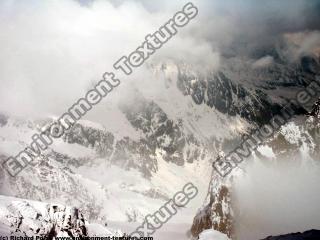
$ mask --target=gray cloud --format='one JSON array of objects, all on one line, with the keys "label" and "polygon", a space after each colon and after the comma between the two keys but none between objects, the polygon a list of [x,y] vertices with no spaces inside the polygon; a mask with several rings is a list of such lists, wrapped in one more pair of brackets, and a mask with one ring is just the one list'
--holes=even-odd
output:
[{"label": "gray cloud", "polygon": [[305,162],[302,166],[299,158],[291,158],[289,162],[278,159],[277,163],[263,164],[260,162],[255,162],[249,165],[246,169],[246,175],[235,183],[235,192],[236,206],[238,210],[235,215],[236,227],[236,233],[240,240],[262,239],[270,235],[279,235],[294,232],[305,231],[311,229],[319,229],[320,209],[320,196],[317,191],[320,178],[320,170],[311,163]]},{"label": "gray cloud", "polygon": [[[103,72],[111,69],[112,64],[121,56],[127,54],[136,48],[143,40],[146,34],[152,33],[184,5],[186,1],[179,0],[175,1],[119,0],[106,1],[102,0],[81,0],[49,1],[33,0],[29,1],[3,0],[0,4],[1,31],[0,36],[1,53],[0,58],[0,75],[1,87],[0,91],[1,111],[8,111],[17,114],[59,114],[70,104],[83,94],[91,83],[98,80]],[[181,60],[193,65],[206,66],[214,69],[218,68],[224,57],[245,55],[256,60],[272,54],[276,43],[289,44],[288,53],[292,56],[305,49],[317,49],[319,42],[315,31],[319,29],[319,1],[298,0],[240,1],[197,0],[193,2],[199,7],[199,16],[176,36],[154,56],[154,61],[164,61],[168,59]],[[292,33],[305,35],[297,48],[289,41],[283,41],[283,35]],[[313,34],[305,34],[306,31]]]}]

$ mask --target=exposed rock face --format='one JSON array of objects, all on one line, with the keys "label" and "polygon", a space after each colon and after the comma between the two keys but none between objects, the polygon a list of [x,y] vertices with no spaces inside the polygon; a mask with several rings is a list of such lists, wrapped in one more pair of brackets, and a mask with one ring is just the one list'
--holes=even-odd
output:
[{"label": "exposed rock face", "polygon": [[181,166],[187,162],[190,163],[203,159],[203,154],[207,153],[206,146],[198,140],[195,137],[192,133],[183,130],[183,124],[176,121],[171,120],[168,116],[155,102],[146,100],[141,96],[136,95],[133,100],[134,104],[125,103],[120,106],[122,110],[133,127],[144,133],[145,137],[138,145],[144,145],[148,150],[148,152],[155,156],[157,151],[167,162],[171,162]]},{"label": "exposed rock face", "polygon": [[319,61],[313,56],[306,56],[308,55],[301,57],[301,65],[303,70],[307,72],[312,74],[316,74],[319,73]]},{"label": "exposed rock face", "polygon": [[[208,151],[205,145],[196,139],[192,133],[183,132],[179,123],[169,119],[165,112],[159,106],[153,102],[140,97],[139,99],[135,99],[134,104],[121,105],[121,108],[128,120],[136,130],[142,132],[141,139],[137,140],[129,137],[124,137],[120,139],[116,139],[112,133],[104,130],[96,129],[76,123],[70,130],[66,132],[62,139],[68,143],[76,143],[86,147],[93,148],[99,157],[109,159],[107,161],[127,169],[133,168],[140,170],[143,174],[147,178],[157,171],[157,154],[161,155],[165,161],[174,163],[182,167],[186,162],[191,163],[196,161],[203,160]],[[74,161],[72,159],[70,163],[74,162],[78,167],[82,161]]]},{"label": "exposed rock face", "polygon": [[[256,69],[245,61],[241,62],[232,58],[225,60],[219,72],[200,73],[196,71],[192,71],[188,66],[180,65],[178,67],[179,72],[177,86],[183,94],[190,95],[196,104],[205,104],[223,113],[233,116],[238,115],[252,122],[260,124],[265,123],[272,118],[273,114],[281,109],[282,101],[274,101],[278,96],[276,91],[272,92],[278,88],[303,87],[307,86],[310,82],[315,80],[316,76],[320,71],[320,66],[319,61],[310,56],[301,57],[301,62],[289,64],[278,61],[270,66]],[[303,109],[298,108],[296,113],[304,113]]]},{"label": "exposed rock face", "polygon": [[32,203],[22,200],[15,199],[9,203],[0,206],[2,213],[0,219],[1,229],[5,228],[10,229],[12,235],[23,235],[32,236],[36,235],[52,239],[57,236],[79,237],[83,237],[87,236],[86,222],[80,210],[76,208],[61,205]]},{"label": "exposed rock face", "polygon": [[[157,161],[157,155],[161,155],[164,160],[182,166],[186,163],[191,163],[204,159],[208,152],[207,146],[194,136],[192,132],[184,130],[181,121],[172,120],[157,103],[146,99],[142,96],[136,95],[133,100],[120,104],[119,107],[127,119],[134,129],[141,134],[140,139],[134,139],[129,136],[118,138],[111,132],[106,130],[84,125],[77,122],[70,130],[66,131],[62,138],[65,142],[72,144],[76,143],[85,147],[94,149],[98,157],[107,159],[107,161],[128,170],[132,168],[137,169],[147,178],[151,177],[153,173],[156,173],[158,168]],[[52,151],[47,154],[55,158],[59,161],[78,167],[89,162],[89,159],[73,159],[58,152]],[[49,120],[42,123],[44,125],[49,125],[52,120]]]},{"label": "exposed rock face", "polygon": [[194,237],[196,237],[203,231],[207,229],[213,229],[220,232],[226,234],[230,239],[233,235],[233,215],[232,204],[231,199],[232,183],[231,179],[222,179],[217,173],[213,173],[212,181],[211,181],[208,195],[206,200],[205,207],[201,208],[195,217],[191,228],[191,232]]},{"label": "exposed rock face", "polygon": [[211,229],[213,225],[212,222],[211,215],[212,217],[212,212],[211,205],[206,205],[205,207],[201,208],[194,219],[191,229],[191,232],[192,236],[197,237],[202,231],[207,229]]},{"label": "exposed rock face", "polygon": [[311,112],[310,111],[310,116],[315,118],[319,120],[318,121],[320,120],[320,99],[318,99],[316,103],[314,105]]},{"label": "exposed rock face", "polygon": [[179,73],[178,86],[185,95],[191,95],[194,101],[198,104],[206,104],[212,108],[215,108],[222,113],[234,116],[238,114],[242,117],[250,121],[257,122],[263,122],[272,116],[272,112],[280,108],[278,104],[272,102],[264,92],[257,89],[253,90],[246,89],[242,84],[235,83],[222,72],[215,74],[211,74],[205,77],[187,74],[182,69]]},{"label": "exposed rock face", "polygon": [[191,230],[192,236],[198,236],[203,230],[208,229],[213,229],[220,232],[225,234],[231,238],[233,234],[233,219],[231,205],[230,189],[226,186],[223,185],[216,189],[216,195],[210,197],[212,198],[211,202],[202,209],[198,213],[195,218]]},{"label": "exposed rock face", "polygon": [[7,123],[8,117],[5,115],[0,113],[0,127],[5,126]]},{"label": "exposed rock face", "polygon": [[[224,178],[220,176],[217,172],[213,171],[211,181],[209,185],[208,193],[207,198],[205,202],[205,206],[201,209],[199,211],[195,217],[191,230],[192,235],[196,237],[203,231],[206,229],[212,229],[219,232],[226,234],[230,239],[233,235],[233,212],[231,198],[232,185],[232,181],[233,177],[228,177]],[[223,152],[219,152],[217,160],[222,159],[226,156]]]},{"label": "exposed rock face", "polygon": [[[133,100],[124,103],[118,108],[125,120],[123,126],[128,126],[140,134],[138,138],[123,134],[119,138],[116,132],[91,126],[79,122],[63,136],[64,150],[80,146],[95,153],[91,155],[73,156],[66,152],[51,148],[33,162],[30,167],[14,179],[10,178],[0,164],[0,191],[9,195],[40,200],[55,199],[62,195],[66,198],[67,205],[77,201],[77,207],[86,210],[89,219],[98,218],[102,207],[112,196],[108,193],[107,189],[82,178],[77,172],[78,168],[105,163],[106,168],[115,165],[126,170],[136,170],[149,180],[158,173],[160,160],[172,163],[182,168],[189,163],[207,166],[215,153],[217,145],[225,140],[220,138],[228,134],[228,141],[240,132],[236,127],[232,131],[231,120],[235,119],[248,124],[245,126],[253,126],[260,125],[271,117],[281,106],[286,96],[280,96],[272,92],[280,86],[284,92],[289,87],[300,88],[314,78],[314,71],[304,71],[303,68],[314,69],[316,62],[305,60],[305,68],[277,64],[261,69],[252,69],[250,63],[244,64],[231,61],[217,72],[199,73],[190,66],[175,64],[168,66],[164,64],[161,68],[161,72],[165,77],[167,91],[164,100],[168,103],[175,102],[172,108],[182,113],[175,115],[163,106],[159,100],[153,100],[138,93]],[[232,235],[232,213],[230,205],[230,189],[223,181],[219,180],[207,200],[206,207],[202,213],[204,217],[198,218],[198,224],[193,226],[193,234],[198,234],[201,230],[211,226]],[[29,122],[24,119],[16,121],[4,115],[0,115],[0,127],[4,129],[0,137],[0,141],[8,146],[15,145],[17,151],[0,153],[0,157],[3,162],[11,155],[23,149],[30,142],[30,138],[19,139],[22,133],[34,133],[44,125],[49,124],[52,120]],[[150,188],[142,191],[143,195],[156,195],[160,198],[166,198],[165,194]],[[278,141],[286,144],[278,145],[276,141],[274,146],[279,148],[279,153],[288,145],[296,146],[280,136]],[[177,76],[173,77],[169,74],[169,68],[175,68]],[[212,129],[209,136],[200,136],[205,131]],[[133,216],[139,215],[135,209],[129,213]],[[215,136],[220,129],[222,133],[219,137]],[[209,118],[213,118],[217,122],[212,123]],[[8,131],[14,134],[7,136]],[[173,100],[179,94],[179,98]],[[203,119],[205,113],[207,118]],[[206,127],[200,129],[201,125]]]},{"label": "exposed rock face", "polygon": [[302,233],[294,233],[278,236],[270,236],[262,240],[316,240],[320,239],[320,230],[310,230]]},{"label": "exposed rock face", "polygon": [[[320,151],[320,136],[319,131],[320,127],[319,123],[320,117],[320,99],[315,103],[311,113],[307,116],[301,116],[288,123],[281,128],[279,132],[275,133],[274,136],[267,140],[264,145],[270,148],[275,157],[280,159],[283,161],[287,160],[289,161],[298,156],[299,159],[303,159],[301,148],[307,151],[309,156],[315,161],[319,161]],[[224,178],[221,178],[214,170],[213,172],[207,198],[204,205],[195,216],[191,230],[192,236],[197,237],[204,229],[213,229],[223,233],[232,239],[233,235],[233,205],[231,196],[234,179],[242,175],[243,173],[241,169],[237,168],[232,171],[232,173]],[[274,240],[317,239],[319,231],[310,231],[308,232],[295,234],[291,234],[283,236],[265,238]],[[257,160],[269,162],[271,161],[265,155],[264,157],[258,149],[254,151]]]},{"label": "exposed rock face", "polygon": [[86,126],[76,123],[63,137],[63,139],[68,143],[72,143],[70,144],[76,143],[86,147],[93,148],[95,149],[100,156],[105,157],[110,157],[111,154],[113,149],[112,148],[114,141],[114,137],[112,133],[98,129]]}]

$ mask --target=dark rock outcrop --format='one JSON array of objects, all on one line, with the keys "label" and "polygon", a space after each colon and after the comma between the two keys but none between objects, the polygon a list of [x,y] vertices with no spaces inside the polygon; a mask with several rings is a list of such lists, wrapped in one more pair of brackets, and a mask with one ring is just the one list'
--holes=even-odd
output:
[{"label": "dark rock outcrop", "polygon": [[270,236],[262,240],[319,240],[320,238],[320,230],[310,230],[302,233],[298,232],[299,233],[293,233],[284,235],[276,236]]}]

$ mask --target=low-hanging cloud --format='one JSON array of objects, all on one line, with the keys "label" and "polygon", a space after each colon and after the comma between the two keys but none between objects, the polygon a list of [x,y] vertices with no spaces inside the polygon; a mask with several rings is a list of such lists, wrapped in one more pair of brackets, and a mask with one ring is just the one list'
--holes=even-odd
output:
[{"label": "low-hanging cloud", "polygon": [[[113,63],[139,46],[146,35],[155,31],[187,2],[180,0],[175,1],[119,0],[79,0],[49,1],[33,0],[29,1],[3,0],[0,4],[0,46],[1,50],[0,61],[0,99],[1,103],[0,110],[18,115],[37,115],[44,116],[61,113],[78,98],[82,96],[91,84],[99,80],[102,73],[111,69]],[[199,13],[195,21],[180,32],[149,61],[163,62],[169,60],[182,61],[195,66],[201,66],[200,70],[217,70],[225,58],[232,56],[245,56],[257,60],[267,56],[261,49],[273,47],[286,34],[309,32],[313,33],[319,29],[319,1],[294,1],[288,0],[280,1],[241,1],[195,0],[194,4],[199,8]],[[317,35],[309,34],[301,44],[300,51],[311,45],[317,50]],[[289,40],[286,44],[293,44]]]},{"label": "low-hanging cloud", "polygon": [[[140,0],[68,0],[54,1],[32,0],[28,1],[10,0],[0,0],[0,7],[0,110],[16,115],[45,117],[49,115],[60,115],[80,97],[84,95],[85,91],[95,82],[101,79],[101,74],[112,69],[112,65],[122,56],[132,52],[143,42],[146,35],[154,32],[187,2],[182,0],[164,0],[160,1]],[[149,60],[157,62],[173,61],[182,61],[192,65],[216,70],[223,64],[224,58],[232,57],[249,58],[255,67],[264,67],[276,60],[269,53],[279,44],[283,44],[286,58],[298,59],[303,54],[320,53],[320,0],[272,0],[266,1],[246,0],[194,0],[194,4],[198,7],[199,13],[192,23],[183,29]],[[237,184],[239,204],[244,214],[237,219],[244,224],[240,234],[249,234],[252,229],[244,229],[254,223],[256,231],[251,236],[244,235],[246,240],[250,237],[265,237],[259,234],[276,234],[303,230],[314,227],[320,218],[319,195],[314,194],[320,175],[317,169],[301,169],[297,167],[270,169],[256,164],[251,170],[245,179]],[[128,96],[119,93],[124,86],[123,85],[107,100],[110,105],[121,96]],[[146,78],[141,81],[154,81],[150,73],[137,75]],[[94,114],[99,121],[104,113]],[[144,65],[139,71],[148,71]]]},{"label": "low-hanging cloud", "polygon": [[[72,0],[58,1],[17,1],[5,0],[0,3],[1,27],[0,40],[1,51],[0,60],[0,71],[1,87],[0,92],[1,110],[23,116],[37,114],[44,115],[57,114],[83,94],[90,84],[100,79],[102,73],[112,69],[112,65],[122,56],[127,54],[137,48],[144,40],[145,35],[155,32],[164,23],[174,15],[184,5],[165,11],[151,12],[141,2],[125,1],[117,5],[107,1],[93,1],[87,4]],[[184,60],[203,65],[206,58],[216,64],[218,56],[212,50],[209,44],[193,39],[189,34],[176,37],[168,47],[156,57],[161,61],[170,58]]]},{"label": "low-hanging cloud", "polygon": [[268,164],[260,162],[252,162],[246,169],[246,175],[242,178],[237,180],[235,184],[235,191],[234,195],[236,210],[235,218],[236,224],[236,234],[240,240],[262,239],[270,235],[278,235],[296,232],[302,232],[307,230],[320,228],[320,204],[320,196],[318,193],[320,177],[320,169],[311,162],[306,161],[302,164],[300,158],[291,158],[289,162],[279,159],[275,162]]}]

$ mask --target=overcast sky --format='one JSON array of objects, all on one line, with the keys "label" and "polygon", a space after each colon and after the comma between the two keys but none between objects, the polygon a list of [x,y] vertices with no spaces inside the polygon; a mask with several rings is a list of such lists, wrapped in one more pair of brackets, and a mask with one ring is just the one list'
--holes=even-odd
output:
[{"label": "overcast sky", "polygon": [[[120,56],[128,54],[143,42],[145,35],[152,33],[182,8],[186,1],[176,0],[149,1],[145,0],[114,0],[110,1],[74,0],[54,1],[32,0],[27,1],[4,0],[0,2],[0,79],[1,83],[0,94],[0,110],[17,115],[37,115],[44,116],[61,113],[78,98],[82,96],[91,84],[99,79],[102,73],[112,69],[112,65]],[[199,14],[196,19],[179,32],[169,43],[155,54],[154,61],[165,61],[172,58],[196,65],[218,68],[222,57],[236,49],[241,54],[250,56],[252,51],[265,45],[272,45],[287,33],[305,36],[307,31],[312,33],[308,40],[299,43],[305,52],[319,45],[320,5],[318,0],[271,0],[267,1],[241,0],[213,0],[201,1],[193,1],[199,9]]]},{"label": "overcast sky", "polygon": [[[19,0],[0,0],[0,110],[14,115],[38,117],[59,116],[79,98],[83,96],[91,85],[101,79],[102,73],[112,70],[112,66],[121,56],[129,54],[143,42],[146,35],[154,32],[185,5],[188,1],[176,0],[114,0],[110,1],[78,0],[58,0],[54,1],[34,0],[23,1]],[[320,51],[320,0],[198,0],[192,2],[199,8],[199,15],[176,35],[170,42],[158,51],[152,61],[181,60],[195,66],[204,66],[218,70],[221,63],[232,51],[247,58],[260,58],[259,65],[271,60],[268,56],[255,56],[252,52],[263,47],[274,47],[276,43],[286,38],[289,50],[288,57],[293,60],[301,54],[312,53],[316,50]],[[265,207],[263,213],[267,215],[257,225],[262,229],[265,222],[273,221],[273,217],[281,210],[283,214],[275,221],[280,224],[291,218],[300,218],[291,224],[298,230],[304,213],[309,214],[315,211],[320,212],[318,195],[307,201],[311,189],[315,194],[315,189],[319,189],[319,172],[308,169],[301,171],[291,170],[305,180],[307,187],[299,181],[289,184],[294,175],[287,173],[280,183],[280,174],[276,172],[274,180],[270,181],[270,169],[260,166],[239,184],[240,207],[248,210],[247,215],[238,217],[245,222],[247,216],[255,216],[255,210]],[[292,206],[284,211],[281,207],[286,206],[290,201],[287,196],[294,198],[303,197],[293,202]],[[122,85],[112,97],[106,100],[111,104],[121,92]],[[280,227],[276,229],[269,228],[269,232],[284,232],[290,229]],[[260,182],[252,188],[247,187],[252,181],[252,176]],[[276,198],[267,190],[274,186],[278,194]],[[275,199],[280,203],[278,208],[273,208],[272,199]],[[317,220],[308,219],[309,227]],[[300,211],[309,203],[308,211]],[[149,81],[148,75],[142,75]],[[319,220],[319,214],[313,214]],[[296,187],[301,190],[297,194]],[[241,191],[248,195],[240,195]],[[256,199],[254,195],[262,195]]]}]

